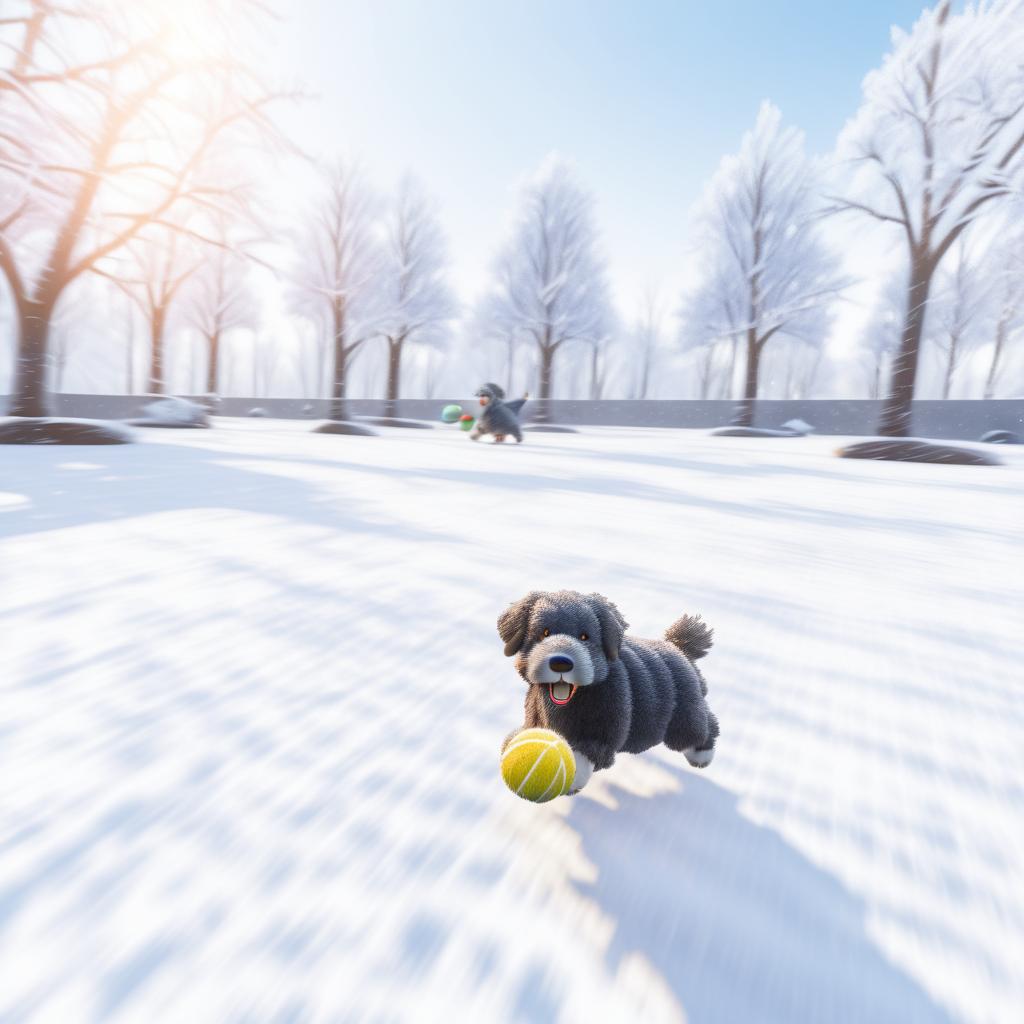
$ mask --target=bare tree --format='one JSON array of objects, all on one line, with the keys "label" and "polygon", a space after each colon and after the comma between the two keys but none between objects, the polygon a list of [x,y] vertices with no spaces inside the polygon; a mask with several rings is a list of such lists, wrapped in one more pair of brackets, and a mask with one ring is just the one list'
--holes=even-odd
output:
[{"label": "bare tree", "polygon": [[578,186],[568,165],[551,159],[524,191],[521,214],[516,229],[499,256],[495,288],[484,302],[497,330],[531,338],[538,356],[539,421],[550,419],[550,405],[556,354],[572,341],[593,344],[611,332],[612,316],[603,262],[599,257],[591,198]]},{"label": "bare tree", "polygon": [[955,373],[969,352],[979,340],[986,326],[990,284],[973,264],[962,237],[957,246],[956,263],[953,268],[942,267],[937,275],[935,293],[930,302],[924,330],[926,336],[944,355],[942,398],[949,399]]},{"label": "bare tree", "polygon": [[710,264],[702,282],[685,297],[681,311],[683,347],[709,346],[723,340],[737,340],[746,345],[746,368],[743,398],[733,421],[739,426],[752,426],[758,390],[760,365],[766,345],[778,335],[816,346],[822,345],[831,321],[831,306],[845,282],[840,278],[836,256],[824,245],[816,219],[815,170],[804,154],[802,132],[782,126],[779,110],[766,102],[760,110],[755,128],[745,136],[738,156],[724,158],[708,186],[699,211],[700,244]]},{"label": "bare tree", "polygon": [[454,317],[458,306],[445,279],[447,264],[446,243],[432,206],[412,179],[406,177],[400,185],[389,223],[382,279],[382,334],[387,346],[387,387],[385,417],[397,416],[403,354],[408,344],[425,344],[439,348],[447,339],[445,327]]},{"label": "bare tree", "polygon": [[424,396],[431,399],[437,397],[444,360],[444,356],[437,350],[431,349],[426,352],[424,363]]},{"label": "bare tree", "polygon": [[123,296],[124,308],[125,370],[125,394],[130,395],[134,394],[135,379],[135,305],[130,295],[126,294]]},{"label": "bare tree", "polygon": [[182,287],[197,268],[199,257],[194,248],[176,231],[159,226],[141,234],[125,245],[132,262],[130,269],[125,259],[118,259],[109,271],[97,268],[96,272],[109,277],[136,305],[143,315],[149,331],[150,352],[147,389],[152,394],[164,394],[166,387],[166,344],[172,310]]},{"label": "bare tree", "polygon": [[904,305],[906,301],[908,272],[904,269],[887,275],[861,339],[860,350],[868,364],[870,373],[869,397],[877,399],[882,396],[884,370],[899,349],[905,312]]},{"label": "bare tree", "polygon": [[662,345],[663,323],[664,315],[659,305],[657,293],[652,289],[648,289],[644,296],[640,313],[631,331],[630,346],[632,353],[631,362],[635,369],[635,378],[632,384],[634,399],[647,399],[650,390],[652,374],[656,367],[659,353]]},{"label": "bare tree", "polygon": [[[293,275],[295,309],[327,327],[333,358],[330,417],[337,425],[349,420],[346,401],[351,363],[367,341],[380,335],[382,254],[374,230],[375,202],[354,166],[339,162],[322,170],[322,189],[310,211],[304,234],[298,244]],[[343,428],[350,433],[370,433],[352,423]]]},{"label": "bare tree", "polygon": [[[719,354],[722,348],[721,344],[712,343],[703,345],[695,349],[693,353],[693,362],[697,385],[696,389],[698,398],[702,400],[710,399],[715,381],[724,377],[725,373],[719,365],[720,361]],[[726,385],[726,393],[724,397],[728,398],[728,389]]]},{"label": "bare tree", "polygon": [[236,143],[251,129],[272,135],[265,109],[273,98],[236,55],[244,48],[242,19],[265,7],[261,0],[211,0],[205,5],[202,29],[180,23],[176,12],[155,4],[123,4],[107,0],[24,0],[0,24],[0,221],[0,268],[14,297],[19,327],[12,415],[37,418],[49,412],[45,370],[53,316],[68,287],[154,225],[178,229],[188,221],[187,210],[227,207],[241,199],[233,184],[204,177],[205,161],[219,144]]},{"label": "bare tree", "polygon": [[322,316],[310,315],[297,315],[292,318],[297,346],[293,354],[294,368],[305,399],[325,397],[327,370],[327,361],[329,336],[324,327]]},{"label": "bare tree", "polygon": [[610,334],[604,334],[588,342],[590,351],[589,396],[590,400],[600,400],[604,398],[609,376],[609,352],[612,340]]},{"label": "bare tree", "polygon": [[983,263],[982,278],[991,282],[989,293],[991,303],[990,320],[992,324],[992,354],[984,385],[983,398],[994,398],[1003,358],[1012,339],[1019,338],[1024,330],[1024,229],[1018,227],[1001,233],[998,240],[987,250]]},{"label": "bare tree", "polygon": [[53,376],[52,391],[58,394],[62,393],[64,389],[64,377],[69,358],[71,329],[68,323],[54,324],[53,334],[52,357]]},{"label": "bare tree", "polygon": [[253,336],[253,347],[252,351],[254,395],[260,397],[270,397],[271,387],[281,363],[281,350],[276,338],[271,334],[265,331],[256,331]]},{"label": "bare tree", "polygon": [[215,395],[220,392],[220,370],[223,342],[230,332],[245,328],[257,328],[261,318],[261,308],[249,278],[251,267],[240,248],[233,248],[226,226],[222,221],[216,229],[216,246],[207,248],[201,265],[190,278],[183,296],[183,320],[197,330],[204,343],[207,366],[205,388],[206,394]]},{"label": "bare tree", "polygon": [[816,381],[824,355],[823,346],[808,346],[796,341],[791,341],[783,347],[779,346],[782,366],[780,395],[787,399],[797,399],[810,397],[813,393]]},{"label": "bare tree", "polygon": [[533,342],[533,335],[523,330],[522,325],[507,322],[502,318],[505,308],[504,300],[495,293],[490,293],[478,302],[469,320],[464,322],[463,331],[464,343],[468,351],[476,357],[474,369],[482,380],[504,381],[507,395],[516,394],[516,380],[530,381],[532,377],[530,367],[526,365],[522,372],[517,374],[522,348]]},{"label": "bare tree", "polygon": [[1024,51],[1024,8],[1019,0],[994,0],[967,7],[961,14],[952,15],[950,0],[943,0],[933,9],[925,11],[910,34],[894,33],[894,48],[881,67],[865,79],[863,105],[841,136],[840,151],[851,157],[856,171],[849,194],[832,197],[835,211],[853,211],[900,230],[908,256],[909,273],[900,342],[879,427],[883,436],[900,437],[910,433],[912,406],[926,311],[934,276],[948,251],[970,225],[1012,191],[1012,182],[1024,165],[1024,81],[1019,54]]}]

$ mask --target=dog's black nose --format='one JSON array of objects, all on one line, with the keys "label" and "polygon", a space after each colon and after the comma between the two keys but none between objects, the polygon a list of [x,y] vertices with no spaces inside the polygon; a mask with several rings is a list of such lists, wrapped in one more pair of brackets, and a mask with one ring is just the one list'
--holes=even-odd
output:
[{"label": "dog's black nose", "polygon": [[574,663],[571,658],[563,655],[557,655],[549,658],[549,666],[551,670],[560,673],[570,672],[574,668]]}]

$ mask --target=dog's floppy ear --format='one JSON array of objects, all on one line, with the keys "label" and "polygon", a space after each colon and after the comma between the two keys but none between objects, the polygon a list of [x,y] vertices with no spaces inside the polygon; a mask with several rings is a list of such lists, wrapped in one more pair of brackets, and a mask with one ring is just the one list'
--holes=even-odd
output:
[{"label": "dog's floppy ear", "polygon": [[504,643],[504,655],[511,657],[522,648],[528,626],[530,614],[537,599],[541,596],[541,592],[534,591],[512,604],[499,616],[497,624],[499,635]]},{"label": "dog's floppy ear", "polygon": [[589,595],[587,600],[598,619],[601,629],[603,650],[609,661],[617,660],[625,631],[628,627],[628,624],[616,606],[601,594],[594,593]]}]

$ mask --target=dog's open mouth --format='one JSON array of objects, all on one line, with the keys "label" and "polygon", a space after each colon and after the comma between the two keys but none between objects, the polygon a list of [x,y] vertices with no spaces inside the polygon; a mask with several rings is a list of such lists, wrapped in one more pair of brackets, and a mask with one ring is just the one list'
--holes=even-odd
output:
[{"label": "dog's open mouth", "polygon": [[547,684],[550,698],[555,705],[567,705],[574,695],[577,689],[577,685],[564,681]]}]

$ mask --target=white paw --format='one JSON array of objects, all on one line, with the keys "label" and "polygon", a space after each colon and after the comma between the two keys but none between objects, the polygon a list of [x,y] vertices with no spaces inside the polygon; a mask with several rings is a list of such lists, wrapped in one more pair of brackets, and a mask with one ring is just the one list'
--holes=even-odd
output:
[{"label": "white paw", "polygon": [[566,795],[574,795],[581,791],[592,776],[594,768],[593,764],[586,755],[574,749],[573,751],[576,767],[574,779],[572,786],[568,791]]},{"label": "white paw", "polygon": [[691,766],[699,768],[703,768],[709,765],[713,760],[715,751],[713,746],[711,749],[699,750],[695,748],[688,748],[682,752]]}]

